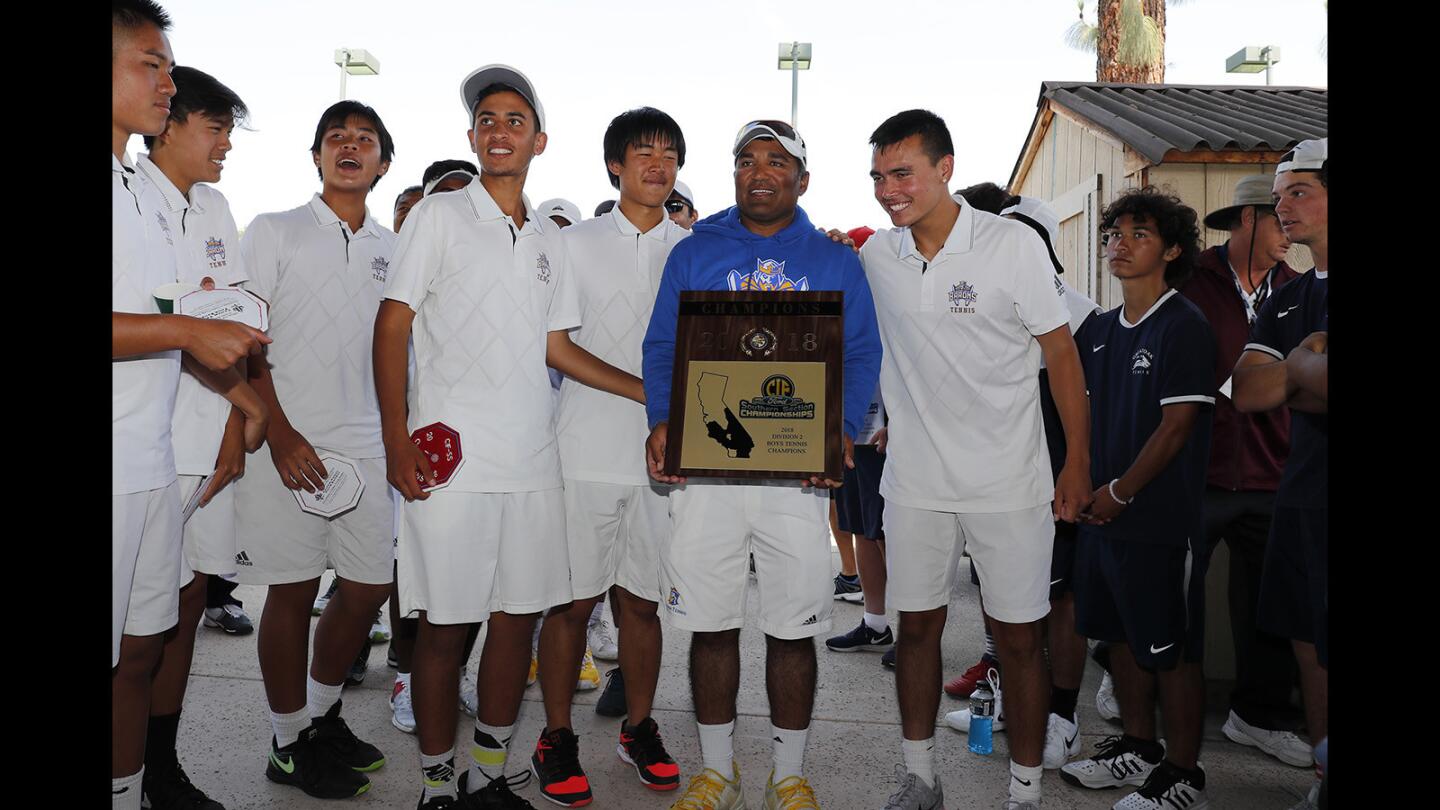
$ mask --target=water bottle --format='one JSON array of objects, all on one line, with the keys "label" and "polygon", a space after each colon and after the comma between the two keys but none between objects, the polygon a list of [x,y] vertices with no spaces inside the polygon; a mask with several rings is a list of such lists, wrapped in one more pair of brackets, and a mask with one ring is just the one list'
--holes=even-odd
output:
[{"label": "water bottle", "polygon": [[994,698],[991,693],[978,690],[972,694],[970,701],[969,749],[973,754],[988,755],[993,752],[992,725],[993,725]]}]

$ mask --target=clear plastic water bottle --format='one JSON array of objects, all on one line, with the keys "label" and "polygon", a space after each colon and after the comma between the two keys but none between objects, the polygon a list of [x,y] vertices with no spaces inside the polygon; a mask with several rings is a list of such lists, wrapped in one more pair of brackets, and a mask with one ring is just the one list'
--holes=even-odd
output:
[{"label": "clear plastic water bottle", "polygon": [[992,732],[995,697],[989,692],[977,690],[972,695],[970,701],[971,715],[969,729],[969,749],[973,754],[988,755],[993,752],[993,743]]}]

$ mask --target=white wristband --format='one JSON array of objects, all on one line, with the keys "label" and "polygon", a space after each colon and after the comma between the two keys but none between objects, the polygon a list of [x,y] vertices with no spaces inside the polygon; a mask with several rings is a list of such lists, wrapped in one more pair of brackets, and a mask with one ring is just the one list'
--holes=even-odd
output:
[{"label": "white wristband", "polygon": [[1133,495],[1129,500],[1119,498],[1113,486],[1118,479],[1118,477],[1107,484],[1108,491],[1113,500],[1122,505],[1128,505],[1133,502],[1135,496]]}]

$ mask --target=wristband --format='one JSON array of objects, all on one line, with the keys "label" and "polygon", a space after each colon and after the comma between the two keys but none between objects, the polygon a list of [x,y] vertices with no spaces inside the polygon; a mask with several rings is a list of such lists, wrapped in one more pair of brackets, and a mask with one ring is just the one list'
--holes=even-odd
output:
[{"label": "wristband", "polygon": [[1133,502],[1135,496],[1133,495],[1129,500],[1119,498],[1114,488],[1114,485],[1118,478],[1108,483],[1107,486],[1108,491],[1113,500],[1122,505],[1128,505]]}]

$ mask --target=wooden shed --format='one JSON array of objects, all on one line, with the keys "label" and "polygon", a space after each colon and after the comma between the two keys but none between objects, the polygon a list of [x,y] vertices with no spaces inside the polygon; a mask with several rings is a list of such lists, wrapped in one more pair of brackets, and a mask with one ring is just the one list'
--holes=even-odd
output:
[{"label": "wooden shed", "polygon": [[[1106,273],[1096,231],[1103,207],[1125,189],[1151,184],[1170,189],[1201,215],[1231,202],[1235,185],[1245,174],[1272,173],[1282,156],[1299,141],[1328,135],[1328,98],[1326,89],[1301,87],[1160,85],[1044,81],[1035,116],[1008,183],[1012,192],[1049,201],[1061,219],[1060,244],[1055,246],[1069,284],[1109,309],[1121,303],[1118,284]],[[1304,270],[1312,265],[1306,248],[1292,247],[1291,266]],[[1203,234],[1206,248],[1224,242],[1226,232],[1206,229]]]}]

